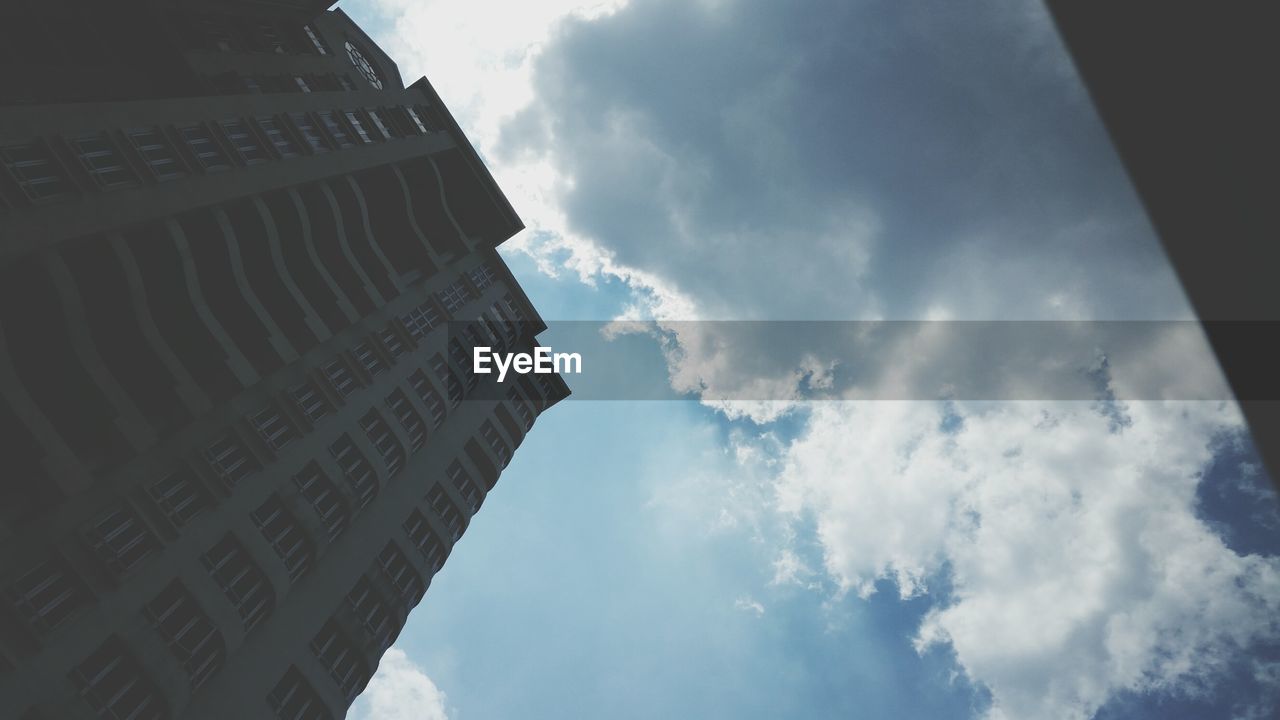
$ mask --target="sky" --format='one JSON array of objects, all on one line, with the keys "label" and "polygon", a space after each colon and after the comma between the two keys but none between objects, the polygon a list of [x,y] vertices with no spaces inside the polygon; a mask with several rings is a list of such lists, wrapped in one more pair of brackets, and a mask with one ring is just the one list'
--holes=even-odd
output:
[{"label": "sky", "polygon": [[[801,352],[745,325],[677,324],[681,320],[1180,320],[1194,317],[1048,17],[1039,4],[724,0],[529,1],[343,0],[342,7],[414,78],[429,77],[528,226],[500,250],[556,337],[558,320],[658,319],[634,362],[685,395],[686,401],[567,400],[540,418],[350,714],[360,720],[524,718],[1269,718],[1280,708],[1280,507],[1233,402],[1135,399],[1124,377],[1103,375],[1099,400],[803,402],[800,389],[830,385],[849,357]],[[1204,343],[1181,338],[1153,344],[1140,369],[1176,381],[1203,371]],[[899,381],[910,358],[883,353],[862,362]],[[733,358],[751,357],[750,372],[731,367]]]}]

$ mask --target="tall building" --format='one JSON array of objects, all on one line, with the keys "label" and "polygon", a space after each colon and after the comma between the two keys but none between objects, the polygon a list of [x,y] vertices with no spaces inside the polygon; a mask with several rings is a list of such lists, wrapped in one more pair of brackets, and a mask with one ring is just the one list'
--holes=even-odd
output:
[{"label": "tall building", "polygon": [[343,13],[322,0],[6,0],[0,4],[0,717],[21,719],[340,718],[361,691],[540,412],[569,393],[558,375],[531,375],[501,384],[470,372],[469,345],[530,348],[544,325],[494,249],[523,225],[426,78],[405,86],[394,63]]}]

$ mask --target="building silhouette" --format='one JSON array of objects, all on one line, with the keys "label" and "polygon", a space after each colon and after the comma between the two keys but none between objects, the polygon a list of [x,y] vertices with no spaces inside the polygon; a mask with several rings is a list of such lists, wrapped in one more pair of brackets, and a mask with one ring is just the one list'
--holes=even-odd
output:
[{"label": "building silhouette", "polygon": [[524,226],[425,77],[405,86],[394,63],[330,0],[6,1],[0,5],[0,650],[0,717],[25,719],[340,718],[364,686],[540,412],[569,393],[558,375],[523,376],[500,386],[469,371],[470,345],[528,349],[544,325],[494,249]]}]

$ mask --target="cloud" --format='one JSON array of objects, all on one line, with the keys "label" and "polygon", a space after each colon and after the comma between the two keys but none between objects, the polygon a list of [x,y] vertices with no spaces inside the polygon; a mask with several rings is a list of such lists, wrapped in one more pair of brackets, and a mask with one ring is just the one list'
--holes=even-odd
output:
[{"label": "cloud", "polygon": [[946,646],[969,679],[991,690],[990,718],[1087,718],[1120,692],[1205,693],[1258,642],[1280,640],[1280,559],[1236,554],[1197,515],[1196,485],[1212,456],[1212,438],[1242,431],[1238,411],[1229,403],[1143,403],[1126,407],[1131,423],[1121,428],[1088,403],[1007,403],[944,408],[932,403],[833,403],[816,407],[804,433],[789,447],[778,485],[778,509],[796,519],[814,522],[825,572],[841,590],[868,597],[880,580],[891,580],[903,596],[928,595],[936,581],[949,589],[938,594],[915,639],[918,650]]},{"label": "cloud", "polygon": [[418,665],[413,662],[404,651],[393,647],[384,654],[377,671],[350,711],[351,720],[447,720],[446,696],[433,682]]},{"label": "cloud", "polygon": [[748,595],[744,595],[735,600],[734,605],[735,609],[754,614],[757,617],[762,617],[766,611],[765,607],[758,601]]}]

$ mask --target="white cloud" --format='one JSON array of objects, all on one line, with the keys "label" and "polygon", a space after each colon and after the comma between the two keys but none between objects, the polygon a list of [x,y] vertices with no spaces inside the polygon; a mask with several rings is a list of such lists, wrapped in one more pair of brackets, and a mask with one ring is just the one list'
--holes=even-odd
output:
[{"label": "white cloud", "polygon": [[744,595],[735,600],[734,605],[736,609],[754,614],[757,617],[762,617],[766,611],[765,607],[758,601],[748,595]]},{"label": "white cloud", "polygon": [[413,662],[404,651],[393,647],[384,654],[378,669],[365,690],[352,707],[349,716],[352,720],[447,720],[446,696],[425,673],[422,668]]},{"label": "white cloud", "polygon": [[891,579],[904,596],[925,592],[934,580],[948,579],[952,595],[928,614],[915,641],[919,650],[946,645],[969,678],[992,692],[991,718],[1087,718],[1120,691],[1194,693],[1212,685],[1225,668],[1259,639],[1280,640],[1280,560],[1235,554],[1196,514],[1196,485],[1211,456],[1209,438],[1241,428],[1237,409],[1226,403],[1131,403],[1126,409],[1133,423],[1119,430],[1086,403],[1011,403],[961,407],[959,430],[941,432],[939,406],[928,402],[817,405],[803,435],[788,449],[777,493],[781,511],[815,521],[826,573],[842,589],[868,596],[877,580]]}]

